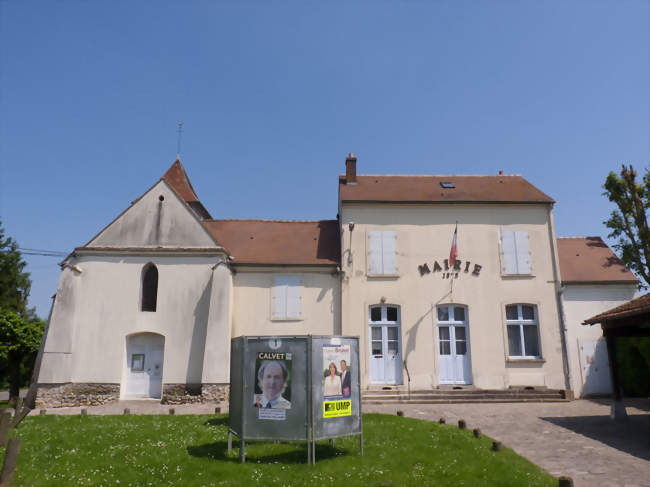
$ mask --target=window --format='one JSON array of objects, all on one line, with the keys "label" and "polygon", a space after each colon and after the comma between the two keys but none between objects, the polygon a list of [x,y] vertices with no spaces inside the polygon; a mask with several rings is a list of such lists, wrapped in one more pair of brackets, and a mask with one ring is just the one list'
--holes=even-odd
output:
[{"label": "window", "polygon": [[515,231],[509,230],[501,230],[501,237],[502,267],[503,274],[516,275],[528,275],[532,273],[531,258],[529,247],[529,239],[528,232],[524,230]]},{"label": "window", "polygon": [[272,292],[272,319],[299,319],[301,316],[301,276],[278,275],[274,277],[274,282]]},{"label": "window", "polygon": [[371,275],[393,275],[397,274],[396,243],[396,231],[368,231],[369,247],[369,268],[368,273]]},{"label": "window", "polygon": [[536,306],[525,304],[513,304],[506,306],[506,321],[508,341],[509,357],[514,358],[540,358],[538,327]]},{"label": "window", "polygon": [[149,263],[144,266],[142,273],[141,311],[155,312],[157,305],[158,272],[157,268],[153,263]]}]

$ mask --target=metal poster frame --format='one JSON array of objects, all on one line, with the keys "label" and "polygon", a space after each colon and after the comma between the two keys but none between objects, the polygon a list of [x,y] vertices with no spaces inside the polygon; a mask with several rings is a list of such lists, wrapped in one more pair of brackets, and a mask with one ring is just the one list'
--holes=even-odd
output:
[{"label": "metal poster frame", "polygon": [[[239,461],[244,464],[246,457],[246,440],[269,441],[286,441],[305,442],[307,447],[307,463],[316,464],[315,442],[328,438],[332,447],[336,438],[359,435],[360,455],[363,456],[363,434],[359,358],[359,337],[319,335],[296,335],[292,336],[242,336],[231,339],[230,421],[228,431],[228,454],[232,453],[232,435],[239,437]],[[325,348],[341,351],[346,355],[329,355],[338,359],[345,357],[339,365],[350,374],[350,389],[341,386],[342,372],[338,380],[338,396],[325,396],[327,377],[323,370]],[[272,387],[269,382],[262,383],[263,370],[272,364],[259,363],[264,358],[275,359],[275,372],[265,369],[271,374],[275,373],[279,379],[283,369],[283,382],[281,391],[268,392]],[[334,412],[326,417],[326,403],[333,403],[329,410]],[[336,379],[336,370],[330,369],[332,380]],[[276,351],[264,352],[270,348]],[[267,395],[276,399],[269,400]]]}]

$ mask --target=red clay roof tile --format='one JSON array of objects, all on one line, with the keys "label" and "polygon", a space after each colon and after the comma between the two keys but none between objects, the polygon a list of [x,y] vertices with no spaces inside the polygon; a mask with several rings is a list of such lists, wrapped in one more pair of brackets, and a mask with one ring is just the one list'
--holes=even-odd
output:
[{"label": "red clay roof tile", "polygon": [[585,324],[589,324],[602,323],[609,320],[615,319],[619,319],[646,313],[650,313],[650,293],[630,301],[605,312],[590,318],[584,321]]},{"label": "red clay roof tile", "polygon": [[229,252],[235,264],[315,265],[338,265],[340,261],[339,229],[337,220],[302,221],[258,220],[207,220],[202,223],[208,231]]},{"label": "red clay roof tile", "polygon": [[624,283],[635,284],[639,281],[625,265],[600,238],[601,237],[557,237],[557,245],[562,283]]},{"label": "red clay roof tile", "polygon": [[[437,203],[453,202],[486,203],[554,203],[553,199],[535,187],[519,175],[485,175],[481,176],[451,175],[357,175],[357,184],[346,184],[345,175],[339,175],[339,200],[345,202],[386,202]],[[441,185],[444,181],[453,183],[454,188],[446,188]]]}]

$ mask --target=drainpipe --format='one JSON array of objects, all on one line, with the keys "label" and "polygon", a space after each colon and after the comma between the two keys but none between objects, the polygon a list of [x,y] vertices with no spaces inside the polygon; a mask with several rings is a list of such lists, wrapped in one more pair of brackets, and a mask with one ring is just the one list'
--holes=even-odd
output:
[{"label": "drainpipe", "polygon": [[547,219],[552,257],[553,276],[556,298],[556,302],[559,320],[561,344],[562,349],[563,367],[565,378],[565,390],[571,391],[571,378],[566,333],[566,326],[562,298],[564,288],[561,283],[561,277],[559,271],[557,247],[554,226],[554,219],[552,209],[552,205],[549,205],[548,210],[548,219]]}]

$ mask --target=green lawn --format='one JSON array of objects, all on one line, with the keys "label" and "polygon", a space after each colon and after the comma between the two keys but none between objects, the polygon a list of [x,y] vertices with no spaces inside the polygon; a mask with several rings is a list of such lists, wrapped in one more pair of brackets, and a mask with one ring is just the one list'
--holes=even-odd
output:
[{"label": "green lawn", "polygon": [[333,448],[325,441],[317,444],[317,465],[306,465],[306,445],[297,443],[247,443],[247,464],[238,464],[238,449],[234,447],[232,457],[227,454],[227,416],[36,416],[25,419],[16,432],[23,440],[13,485],[37,486],[44,485],[100,485],[141,486],[180,485],[184,486],[219,485],[365,485],[388,486],[414,485],[459,486],[557,486],[557,479],[507,448],[500,452],[492,452],[490,438],[474,438],[471,431],[410,418],[372,414],[365,414],[364,419],[365,456],[360,458],[358,437],[337,439]]}]

